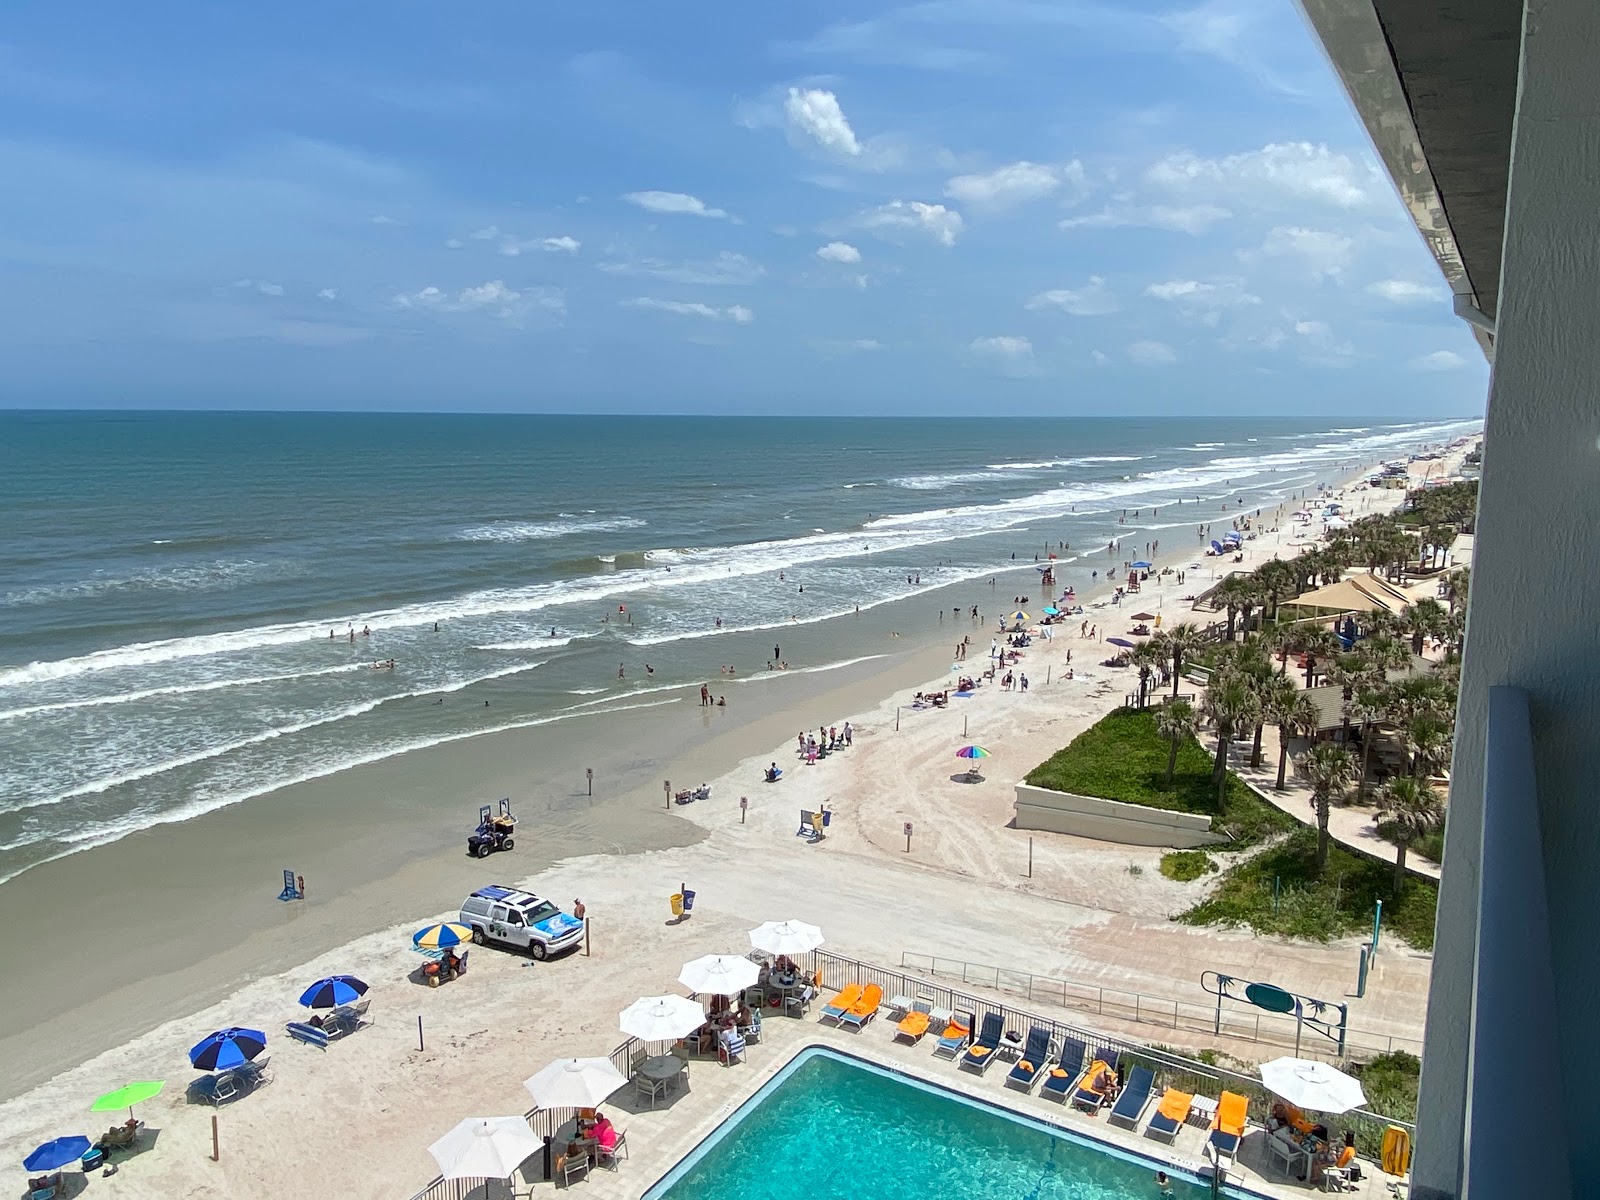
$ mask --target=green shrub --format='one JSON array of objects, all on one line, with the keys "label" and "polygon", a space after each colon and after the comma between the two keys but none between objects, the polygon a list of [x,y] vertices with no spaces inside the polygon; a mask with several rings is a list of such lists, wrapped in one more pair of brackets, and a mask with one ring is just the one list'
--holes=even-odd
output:
[{"label": "green shrub", "polygon": [[1169,852],[1162,856],[1160,864],[1161,873],[1168,878],[1180,882],[1191,882],[1219,869],[1211,856],[1202,850],[1195,849]]}]

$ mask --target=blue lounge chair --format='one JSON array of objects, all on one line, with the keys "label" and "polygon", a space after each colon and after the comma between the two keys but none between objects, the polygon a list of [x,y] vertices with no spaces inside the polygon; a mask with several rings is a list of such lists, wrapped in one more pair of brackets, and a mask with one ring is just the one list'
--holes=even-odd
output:
[{"label": "blue lounge chair", "polygon": [[1030,1031],[1019,1059],[1008,1074],[1006,1085],[1029,1093],[1049,1063],[1052,1037],[1049,1029],[1034,1026]]},{"label": "blue lounge chair", "polygon": [[1044,1098],[1049,1098],[1064,1103],[1082,1069],[1086,1047],[1084,1043],[1075,1039],[1069,1039],[1065,1044],[1057,1063],[1046,1075],[1040,1094]]},{"label": "blue lounge chair", "polygon": [[1124,1123],[1131,1129],[1136,1129],[1150,1100],[1154,1082],[1153,1072],[1145,1066],[1134,1066],[1108,1118],[1111,1123]]},{"label": "blue lounge chair", "polygon": [[974,1017],[972,1013],[956,1013],[938,1037],[933,1057],[955,1059],[964,1051],[970,1040]]},{"label": "blue lounge chair", "polygon": [[289,1022],[286,1026],[286,1031],[292,1039],[316,1048],[326,1050],[329,1043],[329,1035],[324,1029],[301,1022]]},{"label": "blue lounge chair", "polygon": [[961,1057],[959,1065],[962,1070],[971,1070],[981,1075],[996,1056],[996,1050],[1002,1037],[1004,1020],[1001,1013],[992,1011],[985,1014],[979,1035]]},{"label": "blue lounge chair", "polygon": [[1097,1086],[1097,1078],[1101,1076],[1104,1070],[1115,1071],[1118,1053],[1110,1047],[1099,1051],[1095,1060],[1090,1063],[1079,1083],[1071,1102],[1074,1107],[1081,1109],[1093,1117],[1107,1101],[1107,1093],[1110,1089]]}]

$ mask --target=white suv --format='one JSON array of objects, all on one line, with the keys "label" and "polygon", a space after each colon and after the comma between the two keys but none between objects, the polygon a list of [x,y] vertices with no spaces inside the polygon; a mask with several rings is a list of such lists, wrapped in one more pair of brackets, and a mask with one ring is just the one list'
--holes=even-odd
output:
[{"label": "white suv", "polygon": [[490,941],[527,949],[535,959],[543,960],[552,955],[577,946],[583,939],[584,921],[562,911],[553,903],[536,895],[499,885],[492,885],[473,892],[461,905],[459,921],[472,929],[474,942],[480,945]]}]

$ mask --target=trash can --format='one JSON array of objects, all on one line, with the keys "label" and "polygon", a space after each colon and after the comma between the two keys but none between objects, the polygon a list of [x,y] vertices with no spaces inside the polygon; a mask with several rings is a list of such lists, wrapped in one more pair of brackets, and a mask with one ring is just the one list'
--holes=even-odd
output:
[{"label": "trash can", "polygon": [[682,907],[682,911],[686,914],[692,911],[695,895],[695,891],[686,889],[681,893]]},{"label": "trash can", "polygon": [[682,893],[673,893],[670,898],[670,905],[673,916],[676,917],[682,916],[685,910],[684,897]]}]

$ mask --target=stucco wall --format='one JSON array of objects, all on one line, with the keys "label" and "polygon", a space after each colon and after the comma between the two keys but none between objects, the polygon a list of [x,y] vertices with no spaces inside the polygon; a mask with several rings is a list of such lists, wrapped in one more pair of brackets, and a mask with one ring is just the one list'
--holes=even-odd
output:
[{"label": "stucco wall", "polygon": [[1124,844],[1178,848],[1192,848],[1224,842],[1227,838],[1210,832],[1207,816],[1146,807],[1041,788],[1021,783],[1015,786],[1015,828],[1056,832]]}]

